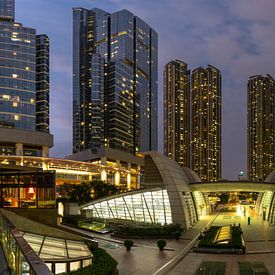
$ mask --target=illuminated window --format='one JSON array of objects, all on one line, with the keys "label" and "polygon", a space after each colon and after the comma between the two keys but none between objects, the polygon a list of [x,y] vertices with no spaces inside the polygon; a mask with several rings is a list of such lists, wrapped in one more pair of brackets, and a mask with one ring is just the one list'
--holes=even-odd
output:
[{"label": "illuminated window", "polygon": [[16,74],[12,74],[13,79],[14,78],[17,78],[19,76]]},{"label": "illuminated window", "polygon": [[3,95],[3,99],[10,100],[10,95]]}]

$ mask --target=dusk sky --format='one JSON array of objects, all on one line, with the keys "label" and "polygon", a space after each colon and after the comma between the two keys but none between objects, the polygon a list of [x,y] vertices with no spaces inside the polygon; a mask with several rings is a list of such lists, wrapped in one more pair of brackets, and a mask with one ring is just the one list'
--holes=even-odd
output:
[{"label": "dusk sky", "polygon": [[223,178],[235,179],[241,170],[246,171],[246,104],[247,92],[246,87],[249,76],[257,74],[269,74],[275,77],[275,0],[144,0],[101,0],[97,1],[87,0],[16,0],[16,21],[22,23],[26,26],[36,28],[38,33],[45,33],[49,35],[51,46],[51,87],[50,91],[51,101],[51,132],[55,138],[55,145],[51,152],[51,156],[62,157],[72,153],[72,7],[92,8],[97,7],[112,12],[122,9],[127,9],[140,17],[159,33],[159,151],[162,151],[162,114],[163,106],[162,101],[163,89],[162,78],[163,66],[172,59],[179,59],[187,63],[192,70],[199,66],[210,64],[220,69],[223,77],[222,100],[222,154]]}]

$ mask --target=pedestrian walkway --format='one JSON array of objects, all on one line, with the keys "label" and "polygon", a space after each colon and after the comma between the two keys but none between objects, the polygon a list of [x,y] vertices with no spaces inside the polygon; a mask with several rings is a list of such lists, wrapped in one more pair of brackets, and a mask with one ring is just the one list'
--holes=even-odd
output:
[{"label": "pedestrian walkway", "polygon": [[92,233],[81,229],[77,229],[72,227],[62,226],[65,230],[66,227],[74,231],[94,238],[94,240],[98,241],[100,247],[104,249],[114,258],[118,261],[118,270],[120,275],[151,275],[169,262],[196,237],[215,216],[207,216],[195,224],[193,228],[184,233],[178,241],[173,239],[167,240],[167,245],[164,251],[160,252],[157,246],[157,239],[138,239],[134,240],[134,246],[131,251],[127,251],[123,244],[124,239],[116,238],[109,235],[111,234],[103,234]]},{"label": "pedestrian walkway", "polygon": [[246,246],[246,254],[242,255],[228,255],[206,254],[194,253],[190,252],[187,256],[183,258],[181,262],[167,274],[172,275],[194,275],[200,265],[203,261],[218,262],[216,261],[225,262],[226,270],[225,275],[239,275],[239,262],[257,262],[264,263],[270,274],[273,274],[275,269],[275,227],[269,225],[268,221],[263,221],[263,218],[252,213],[248,213],[251,219],[250,225],[248,225],[248,216],[243,216],[242,214],[221,212],[212,225],[218,226],[231,225],[229,224],[241,225]]}]

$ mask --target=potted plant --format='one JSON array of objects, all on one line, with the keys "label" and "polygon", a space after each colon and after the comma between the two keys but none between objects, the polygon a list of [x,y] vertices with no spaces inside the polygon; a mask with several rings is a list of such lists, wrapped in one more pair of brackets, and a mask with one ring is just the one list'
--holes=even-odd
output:
[{"label": "potted plant", "polygon": [[163,240],[161,239],[157,241],[157,245],[158,245],[160,251],[163,251],[165,246],[166,246],[167,242],[166,244],[166,240]]},{"label": "potted plant", "polygon": [[132,240],[125,240],[124,243],[125,248],[126,246],[127,251],[130,251],[132,246],[134,245],[132,244],[134,244]]},{"label": "potted plant", "polygon": [[181,232],[180,231],[176,231],[174,233],[173,231],[173,236],[176,240],[180,240],[179,239],[181,235]]}]

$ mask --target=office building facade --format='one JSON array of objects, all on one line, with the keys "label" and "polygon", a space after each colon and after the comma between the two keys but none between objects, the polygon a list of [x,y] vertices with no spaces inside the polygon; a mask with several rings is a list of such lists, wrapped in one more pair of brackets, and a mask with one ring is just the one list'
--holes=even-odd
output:
[{"label": "office building facade", "polygon": [[[21,23],[14,22],[14,1],[7,0],[1,1],[0,8],[0,109],[0,154],[12,155],[18,153],[22,154],[42,156],[42,152],[48,154],[48,148],[52,146],[52,136],[48,134],[49,130],[49,60],[48,37],[45,35],[36,35],[36,29],[24,27]],[[43,144],[39,144],[39,138],[42,134],[38,131],[46,132],[44,138],[48,140],[43,149]],[[20,138],[24,138],[27,134],[31,139],[26,139],[27,143],[20,142]],[[32,144],[32,139],[36,139],[36,143]],[[12,141],[16,139],[16,144]],[[19,130],[22,130],[21,135]]]},{"label": "office building facade", "polygon": [[158,49],[157,34],[150,26],[127,10],[122,10],[111,14],[105,11],[96,8],[91,10],[80,8],[73,8],[73,149],[74,153],[89,149],[96,152],[99,147],[108,147],[134,153],[140,151],[157,150],[157,75]]},{"label": "office building facade", "polygon": [[191,119],[192,123],[192,168],[199,176],[204,181],[218,181],[221,177],[221,88],[221,74],[219,70],[212,66],[209,65],[205,68],[200,67],[192,71],[191,109],[192,115]]},{"label": "office building facade", "polygon": [[187,67],[187,64],[178,60],[174,60],[166,64],[164,70],[164,155],[165,155],[174,160],[181,166],[186,167],[190,167],[190,156],[191,152],[190,139],[190,96],[191,98],[190,89],[190,72]]},{"label": "office building facade", "polygon": [[263,180],[275,169],[275,80],[270,75],[264,76],[260,75],[250,76],[247,87],[248,106],[247,113],[247,117],[248,131],[247,135],[248,139],[248,154],[247,158],[248,162],[248,174],[249,180],[254,181]]}]

